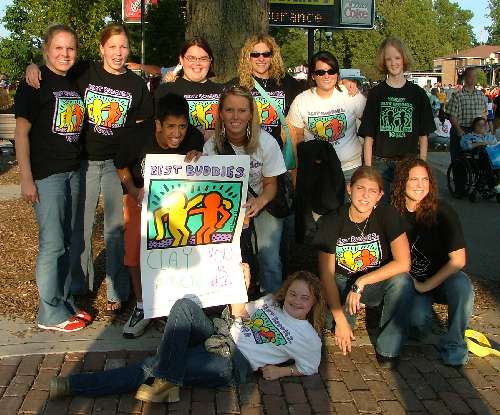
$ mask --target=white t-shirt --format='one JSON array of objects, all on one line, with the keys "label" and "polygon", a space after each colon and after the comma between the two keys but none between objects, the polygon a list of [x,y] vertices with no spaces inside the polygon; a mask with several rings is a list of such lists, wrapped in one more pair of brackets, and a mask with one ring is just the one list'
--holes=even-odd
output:
[{"label": "white t-shirt", "polygon": [[361,159],[362,147],[357,135],[357,120],[361,119],[367,99],[360,93],[350,97],[346,88],[342,86],[342,92],[335,88],[330,98],[323,98],[317,95],[315,87],[308,89],[297,96],[291,106],[287,118],[288,122],[295,127],[304,129],[304,141],[316,139],[330,142],[335,149],[341,163],[342,171],[358,168],[362,163]]},{"label": "white t-shirt", "polygon": [[436,116],[434,119],[436,127],[436,131],[434,133],[439,136],[450,138],[451,124],[449,120],[445,119],[444,123],[441,123],[440,119]]},{"label": "white t-shirt", "polygon": [[[262,192],[263,186],[263,177],[274,177],[286,172],[286,169],[281,150],[276,140],[266,131],[262,130],[259,137],[259,145],[253,154],[250,155],[250,168],[249,185],[259,196]],[[218,155],[212,138],[205,143],[202,153],[209,155]],[[231,145],[237,155],[246,155],[245,148]]]},{"label": "white t-shirt", "polygon": [[321,340],[309,321],[296,319],[287,314],[281,307],[273,304],[272,294],[246,305],[247,312],[251,316],[249,320],[235,321],[231,327],[231,335],[241,353],[246,357],[254,371],[268,364],[278,364],[293,359],[298,370],[305,375],[311,375],[317,373],[321,358]]}]

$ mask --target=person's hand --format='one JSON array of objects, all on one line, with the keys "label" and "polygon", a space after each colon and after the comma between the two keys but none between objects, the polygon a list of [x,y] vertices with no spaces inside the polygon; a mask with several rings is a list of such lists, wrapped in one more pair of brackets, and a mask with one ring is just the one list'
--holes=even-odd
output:
[{"label": "person's hand", "polygon": [[174,70],[168,72],[163,76],[162,81],[166,83],[170,83],[175,82],[178,77],[178,75],[176,71]]},{"label": "person's hand", "polygon": [[134,186],[132,189],[127,189],[130,195],[137,201],[137,205],[141,207],[142,203],[144,196],[144,188],[138,188]]},{"label": "person's hand", "polygon": [[352,342],[355,338],[353,334],[352,329],[346,319],[342,320],[344,321],[336,322],[335,329],[335,342],[345,356],[349,352],[351,352],[351,346]]},{"label": "person's hand", "polygon": [[247,202],[242,206],[247,209],[246,212],[246,216],[250,218],[255,216],[264,208],[265,204],[262,198],[260,197],[252,197],[247,200]]},{"label": "person's hand", "polygon": [[240,265],[242,269],[245,283],[246,289],[248,290],[251,280],[251,276],[250,267],[248,263],[246,263],[242,262]]},{"label": "person's hand", "polygon": [[426,282],[421,282],[417,280],[414,278],[412,278],[414,285],[416,291],[422,294],[430,290],[430,288]]},{"label": "person's hand", "polygon": [[273,381],[271,380],[276,380],[283,376],[283,370],[284,368],[273,365],[265,365],[265,366],[261,368],[263,377],[266,380]]},{"label": "person's hand", "polygon": [[346,301],[346,306],[348,313],[355,316],[360,309],[360,304],[361,294],[356,293],[352,291],[350,291],[347,296]]},{"label": "person's hand", "polygon": [[197,162],[199,159],[203,154],[202,152],[195,150],[190,150],[186,155],[184,161],[188,163],[191,162]]},{"label": "person's hand", "polygon": [[41,75],[41,71],[37,65],[32,63],[26,68],[25,80],[28,85],[36,89],[40,88]]},{"label": "person's hand", "polygon": [[39,203],[39,198],[36,186],[33,180],[31,179],[21,180],[21,195],[24,200],[33,203]]}]

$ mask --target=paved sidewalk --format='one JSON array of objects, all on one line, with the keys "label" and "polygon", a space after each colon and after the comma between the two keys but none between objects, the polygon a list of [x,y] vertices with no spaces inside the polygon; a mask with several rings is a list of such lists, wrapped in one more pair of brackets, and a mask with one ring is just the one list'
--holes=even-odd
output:
[{"label": "paved sidewalk", "polygon": [[253,382],[234,388],[207,389],[195,387],[182,389],[180,402],[172,404],[144,404],[134,399],[133,394],[95,398],[76,397],[55,401],[47,401],[49,382],[53,375],[97,371],[106,368],[113,368],[140,361],[146,356],[148,352],[126,351],[75,353],[61,353],[0,359],[0,411],[1,415],[20,414],[171,414],[273,414],[368,414],[383,413],[392,415],[405,414],[500,414],[500,359],[488,358],[483,359],[475,358],[461,371],[441,365],[437,351],[433,346],[410,346],[405,349],[402,361],[397,371],[384,370],[377,365],[372,346],[355,347],[349,357],[344,357],[329,341],[325,348],[319,375],[300,378],[285,378],[280,381],[266,381],[256,377]]}]

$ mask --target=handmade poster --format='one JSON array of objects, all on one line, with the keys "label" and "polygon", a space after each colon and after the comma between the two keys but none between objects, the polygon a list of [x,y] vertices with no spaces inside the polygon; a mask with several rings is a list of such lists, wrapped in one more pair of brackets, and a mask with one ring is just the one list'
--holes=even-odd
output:
[{"label": "handmade poster", "polygon": [[141,220],[141,275],[145,318],[150,318],[168,315],[176,299],[188,297],[204,307],[248,301],[241,265],[240,237],[246,210],[242,207],[246,201],[250,163],[249,156],[224,155],[220,156],[203,156],[195,163],[185,163],[183,155],[161,155],[147,154],[144,168],[144,195]]}]

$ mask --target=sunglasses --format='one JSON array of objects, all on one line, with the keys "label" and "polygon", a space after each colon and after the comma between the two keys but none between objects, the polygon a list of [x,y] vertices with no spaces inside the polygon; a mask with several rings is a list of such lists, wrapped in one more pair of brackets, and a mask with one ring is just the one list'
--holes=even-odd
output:
[{"label": "sunglasses", "polygon": [[313,74],[317,76],[324,76],[325,74],[334,75],[338,73],[338,71],[334,69],[325,70],[319,69],[314,71],[313,70]]},{"label": "sunglasses", "polygon": [[251,52],[250,55],[251,58],[258,58],[261,56],[265,58],[268,58],[272,56],[272,52],[270,51],[266,51],[268,52]]}]

